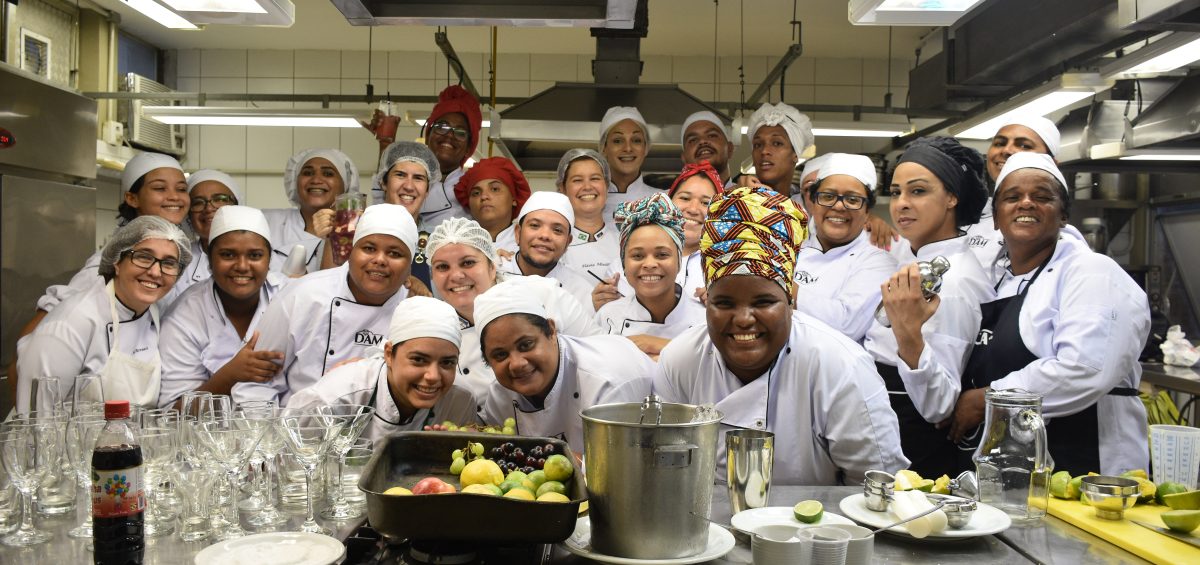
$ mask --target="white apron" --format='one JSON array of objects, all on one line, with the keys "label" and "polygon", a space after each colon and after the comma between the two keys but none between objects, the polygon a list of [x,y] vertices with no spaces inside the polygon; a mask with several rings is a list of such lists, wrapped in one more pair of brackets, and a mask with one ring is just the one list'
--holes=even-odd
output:
[{"label": "white apron", "polygon": [[[105,400],[128,400],[131,404],[150,408],[157,407],[160,384],[161,363],[159,355],[156,351],[152,361],[141,361],[119,350],[120,322],[117,312],[115,292],[113,282],[108,282],[107,289],[113,324],[113,338],[108,359],[101,372]],[[157,305],[150,305],[149,310],[155,328],[160,327]]]}]

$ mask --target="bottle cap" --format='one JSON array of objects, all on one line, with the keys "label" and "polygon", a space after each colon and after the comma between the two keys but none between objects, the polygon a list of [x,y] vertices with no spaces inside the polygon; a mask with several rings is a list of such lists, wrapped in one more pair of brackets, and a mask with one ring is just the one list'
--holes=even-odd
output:
[{"label": "bottle cap", "polygon": [[128,418],[130,414],[130,404],[128,400],[112,400],[105,401],[104,410],[105,420],[124,419]]}]

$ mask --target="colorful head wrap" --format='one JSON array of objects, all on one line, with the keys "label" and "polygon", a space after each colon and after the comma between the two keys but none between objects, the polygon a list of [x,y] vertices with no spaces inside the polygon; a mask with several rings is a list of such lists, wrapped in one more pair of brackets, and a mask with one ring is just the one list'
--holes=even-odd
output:
[{"label": "colorful head wrap", "polygon": [[764,187],[739,187],[723,194],[712,201],[704,226],[700,244],[706,281],[708,285],[727,275],[756,275],[772,280],[781,286],[790,298],[792,294],[794,266],[801,244],[807,237],[808,216],[787,197]]},{"label": "colorful head wrap", "polygon": [[681,212],[664,193],[658,192],[648,197],[620,204],[614,214],[615,222],[620,232],[620,258],[624,261],[626,248],[630,235],[638,228],[645,225],[658,225],[669,235],[679,251],[678,257],[682,257],[684,220]]},{"label": "colorful head wrap", "polygon": [[439,98],[423,128],[423,135],[427,137],[430,129],[435,122],[444,115],[452,113],[461,113],[466,119],[470,134],[468,144],[471,148],[463,158],[460,166],[467,160],[474,151],[474,147],[478,144],[480,130],[482,123],[482,114],[479,101],[464,88],[458,85],[450,85],[439,94]]},{"label": "colorful head wrap", "polygon": [[497,179],[507,186],[513,198],[512,218],[515,218],[531,194],[531,189],[528,182],[522,173],[511,160],[501,157],[492,157],[480,161],[466,171],[454,188],[454,195],[464,208],[469,210],[469,199],[471,188],[477,183],[486,179]]},{"label": "colorful head wrap", "polygon": [[668,196],[673,198],[678,187],[686,180],[691,177],[702,174],[704,175],[713,183],[715,190],[714,198],[722,193],[724,189],[724,185],[717,170],[711,164],[708,160],[702,160],[697,163],[686,164],[680,174],[671,185],[667,192]]}]

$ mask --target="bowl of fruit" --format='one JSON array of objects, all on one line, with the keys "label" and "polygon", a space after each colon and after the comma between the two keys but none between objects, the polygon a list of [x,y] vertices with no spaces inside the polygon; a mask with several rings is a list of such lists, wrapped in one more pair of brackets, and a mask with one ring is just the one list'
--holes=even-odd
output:
[{"label": "bowl of fruit", "polygon": [[381,440],[361,476],[358,487],[365,493],[369,523],[381,533],[396,539],[512,544],[521,543],[556,543],[569,537],[574,530],[580,503],[586,499],[586,489],[573,452],[565,442],[551,438],[525,437],[488,433],[428,431],[400,433]]}]

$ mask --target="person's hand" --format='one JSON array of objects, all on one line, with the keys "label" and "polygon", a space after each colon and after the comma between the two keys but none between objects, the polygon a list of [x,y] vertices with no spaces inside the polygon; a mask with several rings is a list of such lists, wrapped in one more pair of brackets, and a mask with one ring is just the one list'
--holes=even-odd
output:
[{"label": "person's hand", "polygon": [[617,284],[620,274],[615,274],[607,281],[598,283],[593,290],[591,294],[592,302],[594,310],[598,311],[603,305],[618,299],[622,296],[617,289]]},{"label": "person's hand", "polygon": [[433,424],[431,425],[425,425],[423,428],[424,431],[451,431],[448,427],[442,424]]},{"label": "person's hand", "polygon": [[869,214],[864,229],[870,233],[870,238],[872,245],[885,250],[890,250],[892,243],[899,241],[899,235],[892,226],[879,216],[873,214]]},{"label": "person's hand", "polygon": [[363,359],[363,357],[352,357],[338,362],[327,370],[326,374],[342,366],[350,364],[355,363]]},{"label": "person's hand", "polygon": [[433,297],[429,288],[420,280],[411,276],[406,281],[405,286],[408,290],[408,296],[416,296]]},{"label": "person's hand", "polygon": [[948,438],[953,442],[959,442],[965,435],[973,430],[983,422],[986,403],[985,398],[986,387],[985,388],[971,389],[962,392],[958,400],[952,417],[937,427],[944,427],[948,422],[950,426]]},{"label": "person's hand", "polygon": [[626,336],[632,342],[644,353],[656,359],[664,347],[669,343],[669,339],[643,334]]},{"label": "person's hand", "polygon": [[694,291],[694,296],[699,300],[702,305],[707,305],[707,287],[697,287]]},{"label": "person's hand", "polygon": [[921,329],[924,323],[935,314],[941,299],[936,294],[929,300],[925,299],[921,285],[921,275],[915,262],[902,268],[891,276],[881,287],[882,303],[897,340],[899,357],[911,368],[916,367],[924,345]]},{"label": "person's hand", "polygon": [[283,352],[266,350],[260,351],[255,350],[259,334],[256,330],[252,335],[250,339],[218,372],[223,373],[223,377],[230,379],[230,383],[243,382],[249,382],[264,383],[270,381],[280,369],[280,362],[283,358]]},{"label": "person's hand", "polygon": [[756,175],[745,174],[740,177],[737,184],[740,186],[755,188],[760,187],[770,188],[765,185]]},{"label": "person's hand", "polygon": [[497,248],[496,251],[499,257],[503,260],[511,260],[515,257],[515,253],[506,249],[501,249]]},{"label": "person's hand", "polygon": [[314,213],[312,222],[314,233],[317,237],[324,239],[332,232],[335,218],[335,211],[332,209],[321,209]]}]

